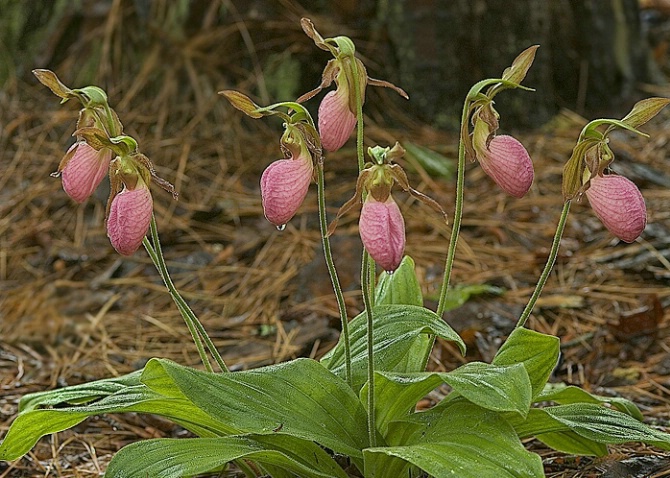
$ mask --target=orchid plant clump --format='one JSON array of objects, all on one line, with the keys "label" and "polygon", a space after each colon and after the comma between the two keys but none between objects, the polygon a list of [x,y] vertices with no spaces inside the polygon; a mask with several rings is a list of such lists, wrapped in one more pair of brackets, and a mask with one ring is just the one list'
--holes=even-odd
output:
[{"label": "orchid plant clump", "polygon": [[[461,222],[466,158],[478,162],[503,191],[517,198],[525,195],[534,180],[532,161],[524,146],[512,136],[498,134],[500,116],[493,106],[493,97],[504,90],[530,89],[521,85],[534,59],[537,47],[524,50],[500,76],[475,84],[466,97],[462,115],[454,216],[437,311],[426,309],[412,259],[404,254],[406,237],[402,212],[391,194],[395,185],[445,217],[440,204],[410,186],[407,175],[396,161],[405,153],[401,145],[370,147],[365,161],[362,108],[367,85],[388,87],[407,98],[404,91],[387,82],[369,78],[348,37],[323,38],[308,19],[302,19],[302,28],[318,47],[331,53],[320,87],[296,100],[261,107],[239,91],[220,92],[232,105],[253,118],[278,117],[285,127],[279,143],[283,157],[270,164],[259,179],[265,217],[280,229],[296,214],[312,182],[316,181],[322,245],[341,318],[342,332],[338,344],[319,361],[303,358],[253,370],[229,372],[215,345],[172,283],[160,247],[149,188],[152,181],[176,195],[170,185],[156,176],[150,161],[138,151],[137,141],[123,134],[121,123],[99,88],[68,89],[48,70],[35,70],[38,79],[64,100],[78,99],[83,105],[75,134],[77,141],[67,152],[58,170],[66,193],[79,203],[89,197],[107,172],[112,180],[106,227],[113,246],[121,255],[131,255],[143,243],[187,324],[205,367],[204,372],[157,357],[129,375],[27,395],[21,399],[18,415],[0,445],[0,460],[15,460],[28,453],[42,436],[71,428],[93,414],[131,412],[151,413],[167,417],[191,432],[194,438],[142,440],[122,448],[109,463],[106,477],[178,477],[224,471],[232,463],[248,477],[460,477],[543,477],[541,456],[526,450],[522,441],[533,436],[554,450],[577,455],[606,455],[608,444],[639,441],[670,450],[670,435],[644,424],[638,407],[624,398],[596,396],[576,387],[547,382],[559,358],[559,339],[524,327],[555,261],[571,201],[585,195],[605,227],[625,242],[635,241],[646,225],[645,201],[633,183],[608,171],[614,156],[608,145],[608,134],[617,127],[635,132],[670,102],[660,97],[641,101],[621,120],[601,119],[590,122],[583,130],[563,173],[564,206],[547,264],[515,328],[490,363],[470,362],[447,373],[425,371],[435,336],[455,343],[464,354],[464,341],[443,319]],[[364,248],[360,274],[365,311],[350,320],[329,245],[340,216],[361,205],[359,229]],[[329,226],[326,214],[324,177],[325,153],[342,148],[356,128],[358,179],[353,198],[344,204]],[[420,413],[415,406],[427,393],[446,383],[453,390],[434,407]],[[303,104],[334,81],[337,87],[322,99],[316,124]],[[215,373],[208,352],[220,370]],[[375,264],[383,270],[377,277]]]}]

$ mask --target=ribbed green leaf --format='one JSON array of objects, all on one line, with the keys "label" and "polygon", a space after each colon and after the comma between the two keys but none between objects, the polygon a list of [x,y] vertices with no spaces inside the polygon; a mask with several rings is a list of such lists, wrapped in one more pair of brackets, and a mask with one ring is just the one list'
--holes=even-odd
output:
[{"label": "ribbed green leaf", "polygon": [[384,272],[380,275],[375,291],[375,306],[396,304],[407,305],[423,306],[423,298],[420,285],[416,276],[415,269],[415,264],[412,258],[406,255],[403,258],[398,268],[391,274]]},{"label": "ribbed green leaf", "polygon": [[542,463],[540,457],[525,450],[514,430],[500,414],[484,409],[462,399],[435,413],[430,411],[414,416],[409,420],[398,422],[396,429],[403,428],[403,422],[410,424],[414,422],[423,424],[422,428],[407,436],[409,442],[402,446],[371,448],[364,451],[366,463],[366,477],[383,478],[397,478],[397,467],[389,471],[389,463],[372,456],[378,454],[400,458],[417,466],[430,475],[438,477],[452,476],[462,478],[498,477],[503,478],[522,478],[544,477]]},{"label": "ribbed green leaf", "polygon": [[181,366],[167,360],[152,359],[147,365],[141,380],[149,387],[163,390],[170,387],[169,382],[201,409],[218,421],[225,423],[243,433],[271,434],[275,430],[280,429],[285,433],[316,442],[337,452],[360,459],[368,441],[365,409],[348,385],[317,362],[309,359],[301,359],[247,371],[222,374],[207,373]]},{"label": "ribbed green leaf", "polygon": [[445,382],[452,386],[455,391],[473,403],[489,410],[498,411],[514,411],[525,417],[530,407],[532,388],[528,373],[522,363],[503,366],[478,362],[470,362],[443,376]]},{"label": "ribbed green leaf", "polygon": [[606,445],[583,437],[572,431],[570,427],[552,417],[543,409],[533,408],[525,419],[516,414],[506,414],[507,421],[513,426],[520,439],[535,437],[553,449],[566,453],[578,455],[603,456],[608,453]]},{"label": "ribbed green leaf", "polygon": [[644,418],[638,407],[631,401],[621,397],[609,397],[592,394],[578,387],[561,384],[547,384],[543,392],[534,400],[537,402],[546,402],[550,401],[559,404],[587,403],[600,404],[610,404],[618,410],[629,415],[641,422]]},{"label": "ribbed green leaf", "polygon": [[117,453],[108,466],[105,476],[117,478],[143,478],[147,477],[178,478],[199,474],[219,469],[231,460],[248,459],[263,465],[269,465],[292,472],[299,476],[309,478],[347,478],[346,474],[324,450],[311,441],[303,440],[287,435],[276,434],[261,436],[235,436],[216,438],[172,439],[158,439],[141,441],[127,446]]},{"label": "ribbed green leaf", "polygon": [[54,390],[45,391],[28,394],[22,397],[19,403],[19,412],[25,411],[39,407],[45,407],[60,404],[80,404],[84,403],[107,396],[131,386],[141,385],[139,380],[141,373],[141,369],[126,375],[62,388]]},{"label": "ribbed green leaf", "polygon": [[[423,297],[418,279],[415,270],[415,264],[411,256],[404,256],[398,268],[392,274],[381,272],[375,291],[375,305],[406,305],[423,306]],[[408,352],[396,366],[396,370],[419,372],[424,371],[434,342],[434,335],[421,334],[411,339],[412,343],[408,347]]]},{"label": "ribbed green leaf", "polygon": [[[383,305],[373,308],[374,340],[374,350],[375,370],[386,372],[419,372],[424,370],[407,369],[407,355],[411,353],[415,344],[414,339],[422,335],[431,334],[457,343],[463,353],[465,353],[465,345],[460,337],[454,330],[432,311],[423,307],[407,305]],[[367,314],[363,312],[352,320],[349,327],[352,362],[352,373],[354,388],[358,392],[367,379]],[[345,356],[343,342],[339,342],[322,360],[322,363],[335,374],[344,378],[345,370]]]},{"label": "ribbed green leaf", "polygon": [[[419,400],[442,383],[447,383],[453,388],[455,393],[484,408],[495,411],[512,411],[526,417],[531,403],[531,387],[527,372],[522,364],[507,366],[499,366],[477,362],[473,362],[464,365],[448,373],[432,373],[402,374],[377,371],[375,385],[377,429],[385,437],[389,422],[401,419],[411,411]],[[366,394],[364,386],[362,396]]]},{"label": "ribbed green leaf", "polygon": [[[165,397],[141,385],[122,388],[110,395],[104,396],[109,386],[109,382],[103,383],[102,399],[87,404],[58,408],[36,409],[37,403],[33,401],[30,407],[21,412],[12,424],[0,447],[0,460],[14,460],[28,452],[42,436],[62,431],[74,426],[90,416],[111,413],[135,412],[156,414],[170,419],[201,436],[215,436],[229,434],[234,430],[210,417],[184,398]],[[93,382],[81,393],[87,393],[89,397],[94,394],[95,382]],[[55,405],[53,397],[43,396],[45,402]],[[65,388],[65,396],[69,395]]]},{"label": "ribbed green leaf", "polygon": [[667,450],[670,449],[670,434],[654,429],[647,425],[624,413],[598,405],[585,403],[579,404],[562,405],[543,408],[549,415],[575,432],[584,437],[600,443],[615,444],[630,442],[640,442],[656,446]]},{"label": "ribbed green leaf", "polygon": [[525,366],[532,386],[532,398],[537,397],[543,390],[548,379],[558,362],[560,350],[560,340],[556,337],[543,334],[523,328],[516,328],[503,344],[492,361],[496,365],[510,365],[521,363]]}]

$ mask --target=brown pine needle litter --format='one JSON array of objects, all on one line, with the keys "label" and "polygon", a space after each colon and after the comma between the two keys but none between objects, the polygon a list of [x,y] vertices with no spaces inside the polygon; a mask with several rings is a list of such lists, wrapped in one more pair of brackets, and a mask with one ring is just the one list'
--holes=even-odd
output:
[{"label": "brown pine needle litter", "polygon": [[[199,13],[199,22],[170,16],[167,0],[152,2],[151,18],[162,18],[144,38],[131,28],[137,17],[132,2],[113,1],[106,20],[83,18],[88,28],[63,57],[47,51],[43,55],[66,84],[84,86],[79,77],[89,73],[107,90],[128,131],[181,195],[177,203],[157,189],[154,193],[157,219],[164,252],[175,281],[234,371],[304,356],[319,357],[337,341],[339,318],[320,249],[314,187],[298,214],[281,233],[263,218],[258,185],[261,170],[280,155],[273,122],[250,122],[233,111],[215,92],[230,87],[253,93],[266,102],[280,101],[270,66],[277,63],[279,45],[296,58],[312,50],[297,21],[305,12],[292,1],[277,2],[287,10],[272,21],[242,17],[229,6],[224,19],[214,7]],[[122,261],[108,243],[103,223],[106,195],[104,191],[78,206],[61,189],[60,181],[50,177],[67,147],[77,110],[61,107],[42,86],[13,77],[0,94],[0,437],[15,417],[19,398],[27,393],[128,373],[156,355],[194,366],[200,361],[182,320],[143,250]],[[601,225],[585,201],[574,203],[557,263],[528,327],[561,337],[563,355],[553,380],[579,385],[597,394],[625,396],[639,405],[648,421],[667,426],[670,412],[670,166],[665,154],[670,137],[670,116],[665,113],[644,128],[651,140],[620,133],[610,144],[618,159],[613,165],[639,185],[647,202],[650,223],[642,239],[632,244],[618,243]],[[560,174],[585,120],[566,110],[543,129],[520,136],[532,156],[537,177],[529,194],[522,201],[509,198],[474,164],[467,171],[463,227],[452,284],[487,284],[505,289],[504,295],[480,295],[446,317],[468,342],[468,360],[489,360],[519,315],[545,262],[561,207]],[[181,428],[154,416],[126,414],[91,418],[72,430],[42,439],[29,455],[17,462],[0,464],[0,477],[98,477],[119,447],[142,438],[187,436]],[[407,222],[407,253],[415,259],[428,301],[437,291],[451,228],[427,207],[400,192],[395,195]],[[612,446],[612,455],[602,459],[568,457],[545,449],[536,441],[527,445],[542,455],[550,478],[624,477],[628,460],[647,459],[633,465],[655,477],[670,476],[670,460],[649,446]],[[415,122],[390,102],[385,119],[371,106],[366,141],[368,145],[408,141],[456,158],[457,137]],[[351,318],[362,310],[357,289],[359,240],[355,213],[342,220],[332,240]],[[354,142],[326,159],[328,205],[331,215],[354,192]],[[452,214],[454,180],[431,176],[419,166],[406,164],[413,186],[432,195]],[[449,371],[464,360],[454,347],[439,341],[429,367]],[[319,77],[288,80],[317,84]],[[442,395],[438,389],[426,402],[427,407]],[[333,31],[350,32],[344,25],[332,25]],[[90,38],[103,38],[101,46],[92,46]]]}]

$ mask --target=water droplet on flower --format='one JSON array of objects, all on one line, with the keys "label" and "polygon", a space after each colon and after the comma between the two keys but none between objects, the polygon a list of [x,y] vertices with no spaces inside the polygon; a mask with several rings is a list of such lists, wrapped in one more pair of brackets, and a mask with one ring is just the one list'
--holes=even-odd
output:
[{"label": "water droplet on flower", "polygon": [[389,277],[391,275],[393,275],[394,271],[385,271],[387,275],[388,273]]},{"label": "water droplet on flower", "polygon": [[284,224],[276,226],[278,231],[282,231],[286,228],[286,224]]}]

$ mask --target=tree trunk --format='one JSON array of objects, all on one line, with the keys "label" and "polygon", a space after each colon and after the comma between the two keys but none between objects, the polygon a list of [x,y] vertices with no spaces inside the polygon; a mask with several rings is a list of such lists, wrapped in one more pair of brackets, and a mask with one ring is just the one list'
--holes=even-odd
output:
[{"label": "tree trunk", "polygon": [[637,0],[555,0],[544,2],[533,0],[400,0],[391,2],[380,2],[379,17],[386,26],[395,53],[398,81],[409,93],[418,117],[441,127],[455,128],[459,121],[462,101],[471,85],[483,78],[499,76],[519,52],[534,44],[541,45],[534,65],[524,83],[538,91],[499,95],[496,100],[503,119],[502,128],[507,123],[516,127],[536,127],[548,120],[561,106],[589,115],[611,112],[623,113],[629,105],[620,106],[621,102],[631,102],[637,82],[652,80],[649,49],[642,35]]}]

